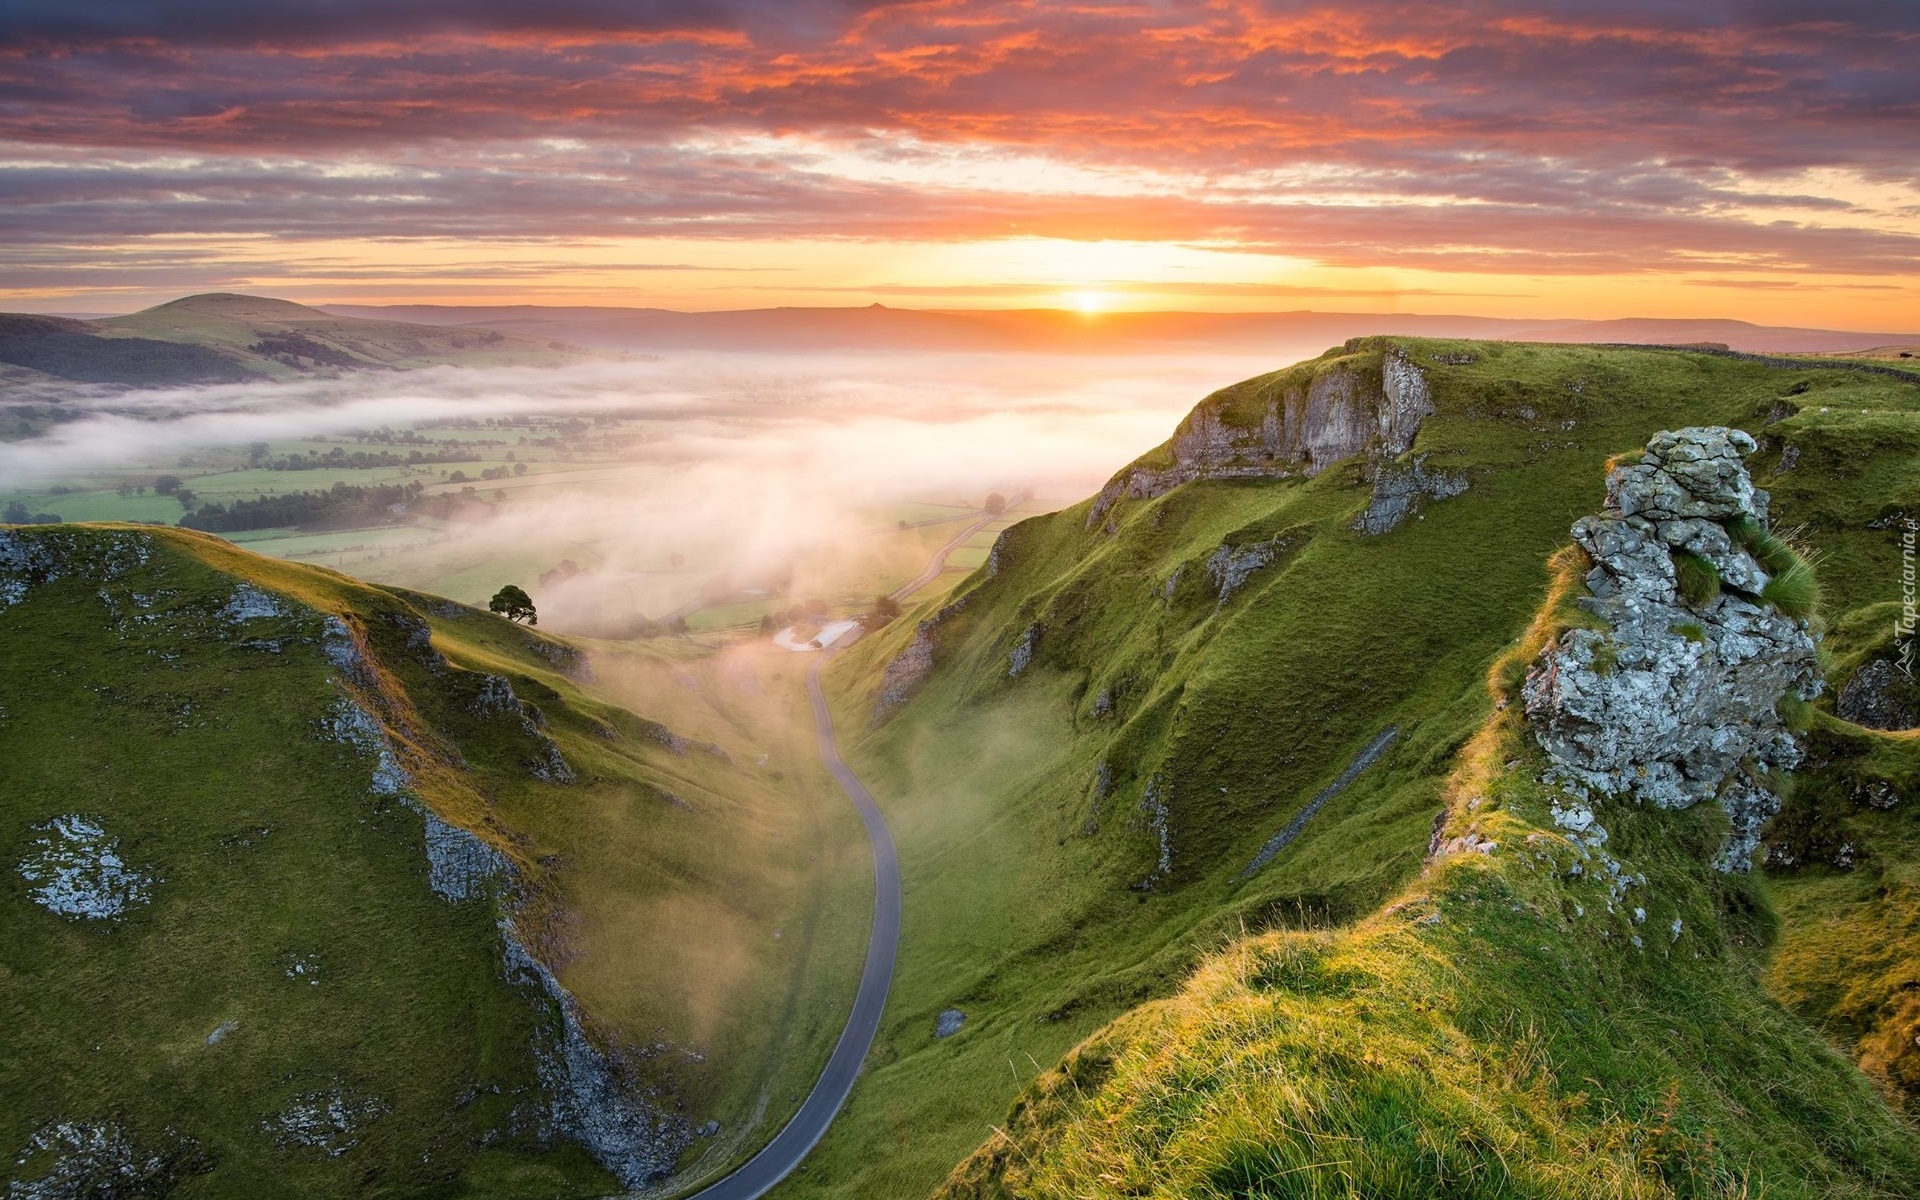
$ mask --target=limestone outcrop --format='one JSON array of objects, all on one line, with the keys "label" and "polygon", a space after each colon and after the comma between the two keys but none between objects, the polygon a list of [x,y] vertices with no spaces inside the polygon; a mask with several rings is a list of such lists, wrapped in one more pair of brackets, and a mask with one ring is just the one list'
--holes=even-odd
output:
[{"label": "limestone outcrop", "polygon": [[1429,467],[1426,455],[1419,455],[1406,462],[1390,462],[1381,465],[1374,474],[1374,487],[1368,506],[1352,525],[1356,532],[1369,535],[1378,535],[1390,531],[1410,516],[1417,516],[1427,501],[1446,499],[1468,491],[1469,480],[1465,473]]},{"label": "limestone outcrop", "polygon": [[968,597],[963,595],[918,624],[913,639],[884,669],[880,690],[874,706],[872,720],[877,723],[908,701],[933,670],[938,630],[965,608]]},{"label": "limestone outcrop", "polygon": [[1715,800],[1728,814],[1734,827],[1715,864],[1724,871],[1747,870],[1762,823],[1780,807],[1770,777],[1797,764],[1801,753],[1779,707],[1784,699],[1810,700],[1822,689],[1809,627],[1761,597],[1772,579],[1755,552],[1765,542],[1768,495],[1754,486],[1742,458],[1756,449],[1753,440],[1738,430],[1717,427],[1661,432],[1650,441],[1643,459],[1610,472],[1605,513],[1578,520],[1571,533],[1593,562],[1578,603],[1591,625],[1570,629],[1542,654],[1523,686],[1526,713],[1560,780],[1580,796],[1626,796],[1669,810]]},{"label": "limestone outcrop", "polygon": [[1269,400],[1256,426],[1230,423],[1223,414],[1230,400],[1223,392],[1203,402],[1180,424],[1168,448],[1173,463],[1166,466],[1135,464],[1114,477],[1094,501],[1087,526],[1097,525],[1120,499],[1150,499],[1199,478],[1310,477],[1331,463],[1365,453],[1387,461],[1409,451],[1425,418],[1435,410],[1425,374],[1398,349],[1387,350],[1378,376],[1340,361]]}]

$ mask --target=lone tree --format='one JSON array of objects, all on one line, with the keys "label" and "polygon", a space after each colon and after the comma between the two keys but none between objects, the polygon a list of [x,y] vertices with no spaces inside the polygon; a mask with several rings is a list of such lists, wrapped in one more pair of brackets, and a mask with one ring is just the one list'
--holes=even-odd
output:
[{"label": "lone tree", "polygon": [[491,599],[488,606],[491,611],[515,622],[523,622],[530,626],[537,625],[537,614],[530,596],[517,585],[505,585]]},{"label": "lone tree", "polygon": [[986,498],[983,506],[989,514],[997,516],[1005,512],[1007,504],[1005,497],[999,493],[995,492],[989,494]]}]

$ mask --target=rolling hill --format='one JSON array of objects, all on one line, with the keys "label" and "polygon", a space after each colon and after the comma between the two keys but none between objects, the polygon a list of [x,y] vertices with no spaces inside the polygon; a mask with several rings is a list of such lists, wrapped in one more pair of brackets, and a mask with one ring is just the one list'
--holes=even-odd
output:
[{"label": "rolling hill", "polygon": [[433,366],[559,365],[588,357],[580,347],[488,329],[448,327],[337,316],[284,300],[212,292],[191,296],[128,315],[83,321],[21,314],[0,314],[0,362],[29,374],[11,381],[16,385],[38,379],[142,387],[238,382],[360,370],[402,370]]},{"label": "rolling hill", "polygon": [[[845,754],[887,812],[904,882],[899,960],[882,1025],[850,1103],[780,1197],[1828,1197],[1907,1197],[1919,1187],[1920,694],[1903,668],[1903,541],[1920,521],[1920,380],[1881,364],[1798,363],[1715,351],[1359,337],[1314,359],[1222,389],[1083,503],[1011,526],[965,583],[839,652],[825,675]],[[0,1075],[0,1132],[20,1178],[52,1195],[112,1176],[203,1195],[249,1195],[263,1177],[302,1195],[591,1195],[638,1182],[682,1190],[725,1169],[790,1113],[838,1026],[867,916],[856,831],[823,793],[794,673],[688,647],[595,642],[589,680],[577,647],[440,599],[259,558],[192,531],[76,525],[0,531],[0,859],[0,995],[24,1070]]]},{"label": "rolling hill", "polygon": [[459,328],[471,325],[579,343],[604,352],[795,352],[840,351],[1136,354],[1213,352],[1267,354],[1284,361],[1352,337],[1378,334],[1574,343],[1716,343],[1735,350],[1806,354],[1856,351],[1915,338],[1911,335],[1768,326],[1723,319],[1542,320],[1414,313],[1116,311],[1091,314],[1059,309],[914,310],[876,304],[862,307],[801,307],[703,312],[618,307],[409,305],[378,306],[328,305],[326,311],[352,317],[389,319]]}]

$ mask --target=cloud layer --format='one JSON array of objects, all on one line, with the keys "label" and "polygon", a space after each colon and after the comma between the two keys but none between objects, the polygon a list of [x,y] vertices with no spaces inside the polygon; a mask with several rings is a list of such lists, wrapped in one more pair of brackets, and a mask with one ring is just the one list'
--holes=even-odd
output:
[{"label": "cloud layer", "polygon": [[1920,16],[1907,4],[1773,0],[1437,0],[1431,3],[1255,3],[808,2],[316,3],[285,9],[225,1],[30,3],[12,4],[0,53],[0,141],[6,142],[0,236],[22,249],[0,287],[86,286],[114,268],[87,250],[106,241],[188,234],[287,239],[827,239],[961,241],[1018,236],[1206,244],[1342,267],[1396,266],[1476,273],[1556,275],[1700,270],[1911,277],[1920,263]]}]

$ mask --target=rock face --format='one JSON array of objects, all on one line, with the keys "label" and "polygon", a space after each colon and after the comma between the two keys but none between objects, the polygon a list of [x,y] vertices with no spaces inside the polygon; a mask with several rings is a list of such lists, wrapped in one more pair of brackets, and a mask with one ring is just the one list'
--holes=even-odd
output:
[{"label": "rock face", "polygon": [[93,920],[112,920],[149,901],[154,880],[127,864],[121,857],[117,838],[111,837],[99,821],[78,813],[58,816],[34,826],[35,836],[19,868],[34,901],[59,916]]},{"label": "rock face", "polygon": [[967,598],[962,596],[939,610],[931,617],[919,623],[914,636],[906,648],[890,662],[884,670],[879,694],[875,702],[872,720],[878,722],[905,703],[931,673],[934,665],[937,633],[940,627],[964,610]]},{"label": "rock face", "polygon": [[531,775],[545,782],[565,784],[577,782],[578,776],[565,759],[558,745],[545,728],[545,719],[537,707],[519,698],[507,678],[496,675],[484,675],[478,692],[470,706],[475,715],[502,720],[517,727],[532,745],[532,753],[522,762]]},{"label": "rock face", "polygon": [[1920,684],[1904,671],[1899,661],[1889,658],[1880,658],[1868,662],[1855,672],[1836,697],[1836,713],[1844,719],[1866,727],[1887,730],[1920,728]]},{"label": "rock face", "polygon": [[1009,676],[1017,676],[1030,665],[1038,648],[1043,628],[1038,622],[1028,625],[1009,653]]},{"label": "rock face", "polygon": [[11,1164],[7,1200],[112,1200],[119,1197],[167,1196],[174,1193],[184,1181],[205,1173],[213,1162],[197,1143],[169,1130],[156,1142],[142,1142],[116,1123],[75,1121],[49,1125],[36,1131]]},{"label": "rock face", "polygon": [[1273,563],[1283,547],[1276,541],[1266,541],[1238,546],[1221,545],[1206,561],[1204,567],[1222,605],[1255,574]]},{"label": "rock face", "polygon": [[1244,427],[1222,420],[1223,401],[1213,397],[1196,408],[1180,426],[1170,444],[1173,465],[1165,467],[1134,465],[1113,478],[1095,500],[1087,524],[1096,525],[1121,498],[1150,499],[1198,478],[1311,477],[1330,464],[1365,452],[1386,461],[1409,451],[1425,417],[1434,411],[1431,393],[1423,372],[1396,348],[1385,353],[1379,377],[1339,362],[1269,403],[1257,427]]},{"label": "rock face", "polygon": [[[1757,598],[1769,577],[1726,526],[1754,530],[1766,518],[1767,493],[1754,488],[1741,457],[1755,448],[1747,434],[1724,428],[1698,428],[1656,434],[1642,463],[1617,468],[1609,475],[1606,512],[1576,522],[1572,535],[1593,561],[1579,605],[1602,628],[1573,628],[1544,652],[1523,687],[1526,711],[1561,780],[1580,794],[1628,795],[1669,810],[1717,800],[1734,824],[1715,865],[1725,871],[1747,870],[1761,824],[1780,806],[1766,776],[1799,762],[1800,750],[1777,709],[1784,698],[1810,699],[1821,691],[1813,638],[1803,622],[1779,613]],[[1677,582],[1676,554],[1693,554],[1713,564],[1725,588],[1705,601],[1689,602]]]},{"label": "rock face", "polygon": [[1428,467],[1426,455],[1420,455],[1405,463],[1385,463],[1375,472],[1373,492],[1367,508],[1354,523],[1353,528],[1363,534],[1380,535],[1396,527],[1409,516],[1416,515],[1428,500],[1446,499],[1463,493],[1469,488],[1469,480],[1464,473]]}]

